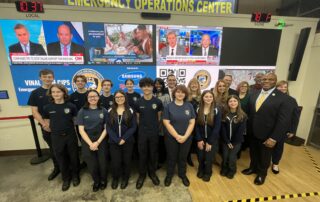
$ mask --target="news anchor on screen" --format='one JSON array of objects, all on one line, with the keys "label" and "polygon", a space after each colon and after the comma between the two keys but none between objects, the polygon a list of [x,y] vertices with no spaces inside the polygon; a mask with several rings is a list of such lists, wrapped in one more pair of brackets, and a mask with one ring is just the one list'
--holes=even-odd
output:
[{"label": "news anchor on screen", "polygon": [[177,38],[176,33],[172,31],[173,32],[169,32],[167,35],[168,46],[161,49],[160,51],[160,55],[163,57],[170,56],[183,55],[187,55],[184,49],[184,47],[177,44]]},{"label": "news anchor on screen", "polygon": [[63,24],[58,27],[58,31],[57,36],[59,40],[59,41],[47,44],[48,55],[59,56],[83,56],[84,58],[84,63],[86,63],[85,54],[85,49],[84,47],[73,42],[72,41],[73,35],[69,26],[65,24]]},{"label": "news anchor on screen", "polygon": [[30,34],[28,30],[25,25],[21,24],[16,24],[14,28],[15,33],[17,38],[19,41],[18,43],[14,44],[9,47],[9,51],[10,55],[13,55],[17,53],[23,53],[26,55],[46,55],[46,53],[44,49],[41,44],[34,43],[30,41]]},{"label": "news anchor on screen", "polygon": [[213,47],[210,47],[211,41],[210,36],[207,34],[203,34],[205,35],[202,35],[201,43],[201,47],[197,47],[192,51],[192,55],[197,56],[217,56],[218,54],[218,49]]}]

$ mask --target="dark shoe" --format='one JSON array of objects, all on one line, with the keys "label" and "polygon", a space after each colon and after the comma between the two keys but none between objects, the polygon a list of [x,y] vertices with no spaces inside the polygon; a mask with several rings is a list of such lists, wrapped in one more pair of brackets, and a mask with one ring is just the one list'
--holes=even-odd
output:
[{"label": "dark shoe", "polygon": [[192,167],[194,167],[194,165],[191,158],[191,154],[189,157],[188,155],[187,161],[188,165]]},{"label": "dark shoe", "polygon": [[100,183],[94,183],[93,186],[93,192],[97,192],[98,191],[100,187]]},{"label": "dark shoe", "polygon": [[139,177],[136,183],[136,189],[141,189],[144,183],[145,177],[146,176],[139,176]]},{"label": "dark shoe", "polygon": [[183,176],[185,177],[181,177],[183,185],[184,184],[187,188],[190,184],[190,183],[187,177],[188,176]]},{"label": "dark shoe", "polygon": [[157,186],[160,184],[160,181],[157,175],[155,174],[150,174],[149,176],[153,184]]},{"label": "dark shoe", "polygon": [[107,185],[107,182],[102,181],[100,184],[100,187],[98,187],[102,190],[106,189]]},{"label": "dark shoe", "polygon": [[75,176],[72,180],[74,188],[75,187],[79,185],[80,183],[80,179],[78,175],[76,178]]},{"label": "dark shoe", "polygon": [[70,185],[70,180],[66,181],[64,181],[62,185],[62,191],[67,191],[69,189]]},{"label": "dark shoe", "polygon": [[275,174],[279,174],[280,171],[279,170],[278,166],[275,166],[278,168],[274,169],[274,165],[272,165],[271,168],[273,173]]},{"label": "dark shoe", "polygon": [[163,165],[159,164],[157,166],[157,170],[159,170],[162,166]]},{"label": "dark shoe", "polygon": [[118,179],[113,179],[112,182],[112,186],[111,184],[112,189],[117,189],[118,187]]},{"label": "dark shoe", "polygon": [[254,183],[256,185],[260,185],[264,184],[265,178],[266,177],[260,176],[259,175],[255,178]]},{"label": "dark shoe", "polygon": [[202,181],[209,182],[211,177],[210,175],[204,175],[202,179],[204,180]]},{"label": "dark shoe", "polygon": [[168,176],[166,176],[164,183],[164,184],[166,187],[170,186],[172,181],[172,177]]},{"label": "dark shoe", "polygon": [[227,170],[223,169],[220,171],[220,175],[223,176],[227,176]]},{"label": "dark shoe", "polygon": [[255,171],[253,169],[249,168],[242,170],[242,173],[245,175],[250,175],[255,173]]},{"label": "dark shoe", "polygon": [[204,175],[202,171],[198,171],[197,173],[197,177],[201,179],[201,177],[202,179]]},{"label": "dark shoe", "polygon": [[57,176],[60,172],[60,170],[56,168],[52,171],[52,172],[48,177],[48,181],[50,181],[54,179],[56,176],[57,178]]},{"label": "dark shoe", "polygon": [[120,187],[121,189],[125,189],[128,185],[128,179],[122,179]]},{"label": "dark shoe", "polygon": [[81,170],[87,167],[87,166],[86,162],[82,161],[84,162],[80,163],[80,168]]},{"label": "dark shoe", "polygon": [[230,173],[227,173],[226,177],[229,179],[233,179],[234,177],[234,173],[228,172]]}]

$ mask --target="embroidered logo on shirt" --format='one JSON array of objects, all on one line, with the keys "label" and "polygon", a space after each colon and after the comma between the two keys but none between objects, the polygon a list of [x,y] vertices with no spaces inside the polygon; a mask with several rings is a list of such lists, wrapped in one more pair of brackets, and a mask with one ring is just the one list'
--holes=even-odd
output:
[{"label": "embroidered logo on shirt", "polygon": [[155,109],[157,108],[157,104],[152,104],[152,108]]},{"label": "embroidered logo on shirt", "polygon": [[99,116],[102,120],[104,117],[103,113],[100,113]]},{"label": "embroidered logo on shirt", "polygon": [[109,102],[110,107],[113,103],[113,101],[109,101]]},{"label": "embroidered logo on shirt", "polygon": [[137,97],[133,97],[133,101],[136,102],[137,101]]},{"label": "embroidered logo on shirt", "polygon": [[84,119],[88,119],[90,117],[88,116],[84,116]]},{"label": "embroidered logo on shirt", "polygon": [[189,110],[185,110],[185,114],[188,115],[190,114],[190,111]]},{"label": "embroidered logo on shirt", "polygon": [[70,109],[69,108],[65,108],[64,110],[65,114],[69,114],[70,113]]}]

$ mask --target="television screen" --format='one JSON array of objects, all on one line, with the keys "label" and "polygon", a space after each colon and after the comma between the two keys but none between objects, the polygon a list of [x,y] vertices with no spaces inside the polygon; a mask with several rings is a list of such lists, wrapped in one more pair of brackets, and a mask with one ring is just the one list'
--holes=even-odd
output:
[{"label": "television screen", "polygon": [[157,65],[219,65],[220,57],[220,50],[222,38],[222,27],[210,27],[188,26],[159,25],[157,28]]}]

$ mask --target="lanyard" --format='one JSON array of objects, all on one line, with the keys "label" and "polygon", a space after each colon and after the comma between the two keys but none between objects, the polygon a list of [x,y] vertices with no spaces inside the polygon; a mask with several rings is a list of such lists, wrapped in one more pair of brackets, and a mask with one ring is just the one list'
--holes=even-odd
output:
[{"label": "lanyard", "polygon": [[121,129],[122,119],[123,115],[120,115],[120,118],[118,115],[118,119],[119,133],[119,137],[121,137]]}]

